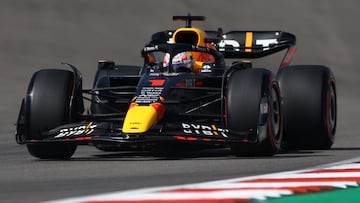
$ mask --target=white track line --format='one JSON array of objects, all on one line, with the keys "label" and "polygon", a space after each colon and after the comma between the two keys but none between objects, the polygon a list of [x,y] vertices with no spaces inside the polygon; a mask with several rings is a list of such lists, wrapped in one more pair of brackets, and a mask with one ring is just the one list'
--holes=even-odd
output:
[{"label": "white track line", "polygon": [[[302,170],[291,171],[262,175],[238,178],[200,183],[173,186],[169,187],[158,187],[124,191],[103,194],[84,197],[72,198],[46,202],[49,203],[81,203],[93,201],[131,201],[154,200],[191,200],[212,199],[216,200],[227,199],[253,199],[264,200],[270,197],[280,197],[284,195],[292,195],[296,189],[300,187],[309,187],[309,191],[313,187],[332,187],[339,188],[356,187],[360,185],[355,181],[360,179],[360,172],[316,172],[316,170],[333,169],[360,169],[360,163],[354,163],[360,161],[360,157],[335,163],[315,167]],[[260,182],[261,179],[269,179],[269,182]],[[321,177],[327,180],[321,182]],[[283,180],[292,180],[290,183]],[[311,178],[315,180],[310,182]],[[298,182],[293,180],[299,179]],[[356,180],[351,180],[352,177]]]}]

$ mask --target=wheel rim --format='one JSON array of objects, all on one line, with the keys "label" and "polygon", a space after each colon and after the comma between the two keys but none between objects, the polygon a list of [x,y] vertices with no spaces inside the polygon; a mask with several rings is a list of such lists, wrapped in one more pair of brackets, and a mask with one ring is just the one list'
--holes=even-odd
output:
[{"label": "wheel rim", "polygon": [[271,120],[274,132],[274,139],[275,141],[279,141],[281,135],[280,134],[280,118],[280,104],[278,94],[275,88],[272,88],[272,92],[271,109]]},{"label": "wheel rim", "polygon": [[328,126],[331,134],[335,134],[334,133],[336,126],[336,97],[334,87],[333,85],[330,85],[329,95],[328,114]]}]

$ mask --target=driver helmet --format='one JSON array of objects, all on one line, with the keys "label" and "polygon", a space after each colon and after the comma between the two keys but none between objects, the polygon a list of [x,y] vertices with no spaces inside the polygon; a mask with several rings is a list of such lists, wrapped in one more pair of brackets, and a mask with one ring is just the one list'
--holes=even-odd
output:
[{"label": "driver helmet", "polygon": [[[172,67],[173,72],[192,72],[193,70],[194,64],[194,60],[191,52],[181,52],[173,57],[172,62]],[[167,53],[164,58],[163,65],[164,67],[168,67],[169,65],[169,61],[170,55]]]}]

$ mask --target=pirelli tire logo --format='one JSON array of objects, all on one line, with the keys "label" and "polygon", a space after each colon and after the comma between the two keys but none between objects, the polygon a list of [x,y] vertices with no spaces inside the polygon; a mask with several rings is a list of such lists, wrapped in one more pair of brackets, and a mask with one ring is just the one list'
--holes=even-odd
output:
[{"label": "pirelli tire logo", "polygon": [[54,137],[55,138],[62,138],[66,137],[79,136],[88,135],[92,133],[97,126],[96,124],[93,124],[93,122],[91,122],[86,125],[84,125],[73,127],[66,128],[60,129],[59,134]]},{"label": "pirelli tire logo", "polygon": [[220,128],[215,125],[205,125],[186,123],[181,123],[183,131],[186,134],[209,136],[217,136],[228,137],[227,134],[229,131],[228,129],[224,129]]}]

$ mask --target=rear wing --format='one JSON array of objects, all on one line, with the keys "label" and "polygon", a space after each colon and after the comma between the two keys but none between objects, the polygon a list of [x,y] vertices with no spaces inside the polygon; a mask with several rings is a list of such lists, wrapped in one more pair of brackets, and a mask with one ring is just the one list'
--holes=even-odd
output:
[{"label": "rear wing", "polygon": [[[232,58],[251,59],[263,57],[283,50],[287,49],[285,56],[280,66],[285,66],[289,65],[296,51],[295,44],[296,46],[296,39],[295,35],[287,32],[277,31],[231,31],[224,34],[220,28],[216,31],[205,31],[207,38],[203,39],[207,43],[212,43],[217,51],[221,52],[224,56],[224,58]],[[169,30],[161,32],[153,34],[151,40],[149,44],[173,43],[172,41],[174,30]]]},{"label": "rear wing", "polygon": [[204,40],[214,43],[217,50],[223,53],[225,58],[258,58],[266,56],[295,46],[296,42],[296,38],[293,34],[285,32],[277,31],[231,31],[224,34],[219,35],[220,31],[205,31],[209,37]]}]

